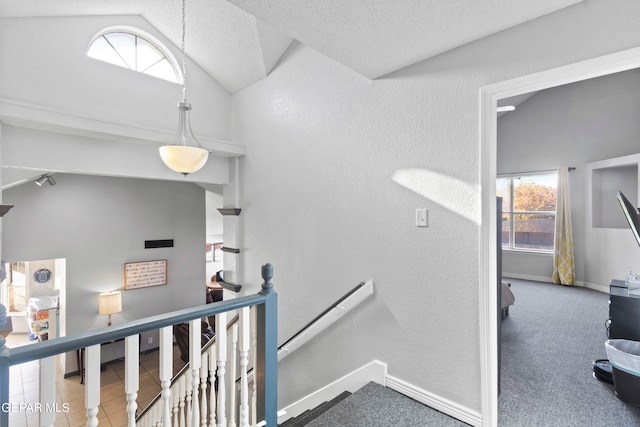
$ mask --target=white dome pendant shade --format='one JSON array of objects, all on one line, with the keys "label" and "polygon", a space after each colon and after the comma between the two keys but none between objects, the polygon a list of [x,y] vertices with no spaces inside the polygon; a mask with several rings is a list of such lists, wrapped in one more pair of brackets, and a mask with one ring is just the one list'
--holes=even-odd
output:
[{"label": "white dome pendant shade", "polygon": [[208,151],[200,147],[182,146],[176,146],[168,145],[166,146],[160,147],[160,156],[165,165],[174,171],[185,175],[198,171],[206,164],[208,157]]},{"label": "white dome pendant shade", "polygon": [[[191,104],[187,102],[187,88],[185,52],[185,8],[185,0],[182,0],[182,57],[183,91],[183,99],[178,103],[179,117],[178,128],[176,134],[170,143],[159,148],[159,152],[162,160],[166,166],[176,172],[181,173],[185,176],[201,169],[206,163],[208,159],[209,151],[202,147],[195,137],[191,128],[190,119]],[[196,145],[187,145],[192,141]]]},{"label": "white dome pendant shade", "polygon": [[[191,109],[191,105],[184,99],[178,104],[179,114],[179,118],[178,129],[175,137],[170,143],[159,148],[160,156],[165,165],[174,171],[186,175],[200,170],[206,163],[208,159],[209,151],[203,148],[196,139],[191,129],[189,118],[189,113]],[[196,145],[187,145],[188,140],[192,140]]]}]

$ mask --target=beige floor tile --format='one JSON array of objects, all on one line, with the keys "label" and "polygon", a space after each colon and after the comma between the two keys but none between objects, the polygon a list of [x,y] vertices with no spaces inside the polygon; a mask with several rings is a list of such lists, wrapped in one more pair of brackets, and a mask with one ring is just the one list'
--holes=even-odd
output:
[{"label": "beige floor tile", "polygon": [[82,412],[71,415],[67,415],[67,417],[68,423],[70,427],[85,427],[87,423],[87,418],[85,413]]},{"label": "beige floor tile", "polygon": [[126,427],[128,424],[128,415],[126,411],[127,410],[124,410],[108,415],[108,418],[111,423],[112,427]]},{"label": "beige floor tile", "polygon": [[69,427],[69,423],[66,416],[60,418],[55,420],[54,425],[54,427]]},{"label": "beige floor tile", "polygon": [[66,415],[70,415],[77,414],[78,412],[85,413],[84,397],[80,397],[75,399],[66,402],[64,402],[68,404],[69,409]]},{"label": "beige floor tile", "polygon": [[84,397],[84,388],[80,389],[72,389],[60,390],[59,394],[63,402],[68,402],[72,400],[76,399],[80,397]]},{"label": "beige floor tile", "polygon": [[126,411],[127,401],[121,397],[117,397],[110,400],[103,400],[101,404],[105,414],[108,416],[115,414],[124,410]]},{"label": "beige floor tile", "polygon": [[29,427],[39,427],[40,425],[40,419],[39,414],[32,414],[26,417],[26,426]]}]

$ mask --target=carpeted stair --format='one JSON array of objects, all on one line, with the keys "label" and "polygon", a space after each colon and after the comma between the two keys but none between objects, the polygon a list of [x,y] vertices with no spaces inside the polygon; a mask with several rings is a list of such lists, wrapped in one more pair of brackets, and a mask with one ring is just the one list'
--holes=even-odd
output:
[{"label": "carpeted stair", "polygon": [[301,426],[316,427],[422,427],[428,426],[447,427],[460,427],[468,425],[420,403],[391,389],[376,383],[371,382],[352,394],[346,392],[335,399],[282,424],[281,427]]},{"label": "carpeted stair", "polygon": [[345,391],[331,400],[324,403],[313,409],[305,411],[297,417],[291,418],[279,426],[282,427],[301,427],[306,426],[310,422],[318,417],[322,414],[330,409],[338,403],[344,399],[351,395],[351,392]]}]

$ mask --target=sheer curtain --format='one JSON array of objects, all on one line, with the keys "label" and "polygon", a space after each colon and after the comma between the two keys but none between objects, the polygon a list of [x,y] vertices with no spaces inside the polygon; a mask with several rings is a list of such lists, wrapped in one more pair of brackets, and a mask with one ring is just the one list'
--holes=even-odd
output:
[{"label": "sheer curtain", "polygon": [[575,265],[573,239],[571,216],[570,200],[568,180],[568,167],[563,166],[558,169],[557,199],[555,225],[555,251],[553,259],[553,269],[552,280],[554,284],[575,285]]}]

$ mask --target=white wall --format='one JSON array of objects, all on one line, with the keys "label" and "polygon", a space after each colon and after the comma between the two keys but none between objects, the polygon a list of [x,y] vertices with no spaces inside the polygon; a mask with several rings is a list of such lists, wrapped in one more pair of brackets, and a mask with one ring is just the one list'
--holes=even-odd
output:
[{"label": "white wall", "polygon": [[[3,255],[7,261],[66,258],[66,297],[64,303],[66,310],[66,335],[106,326],[106,316],[98,316],[98,293],[123,288],[123,263],[161,259],[168,259],[168,285],[123,291],[123,312],[111,316],[115,324],[205,303],[205,203],[204,190],[195,184],[158,181],[62,174],[55,174],[56,185],[39,187],[32,182],[4,191],[4,200],[16,206],[4,218]],[[144,240],[174,239],[174,248],[144,249]]]},{"label": "white wall", "polygon": [[[117,20],[120,24],[140,28],[163,42],[180,59],[180,49],[175,47],[140,16],[70,17],[0,19],[0,118],[12,133],[1,142],[4,153],[2,166],[40,171],[49,171],[176,180],[185,181],[183,176],[168,170],[161,162],[157,148],[173,139],[177,126],[177,102],[182,99],[182,85],[156,78],[87,57],[86,52],[92,38]],[[231,95],[187,57],[189,101],[192,105],[191,126],[202,144],[219,152],[227,149],[236,152],[241,149],[228,141],[231,131]],[[228,182],[227,158],[211,156],[208,164],[199,172],[189,175],[186,180],[222,184]],[[23,131],[33,126],[38,130]]]},{"label": "white wall", "polygon": [[[86,56],[87,49],[92,38],[99,32],[114,25],[114,18],[109,16],[97,17],[69,17],[0,19],[0,49],[3,59],[0,65],[0,98],[17,101],[29,105],[33,104],[58,110],[76,116],[100,119],[110,122],[135,125],[141,127],[165,129],[173,134],[177,125],[177,103],[182,97],[182,86],[177,84],[102,62]],[[189,101],[193,105],[192,116],[193,131],[200,135],[227,139],[230,135],[230,94],[195,64],[189,61],[188,68]],[[145,20],[138,16],[122,16],[117,19],[121,24],[136,27],[153,35],[165,44],[180,62],[181,58],[180,50],[166,39]],[[130,96],[135,93],[145,96]]]},{"label": "white wall", "polygon": [[[589,236],[596,231],[586,221],[588,208],[586,198],[588,176],[586,163],[640,152],[638,141],[640,134],[640,99],[636,95],[640,90],[640,70],[624,72],[550,89],[537,93],[520,105],[514,112],[503,115],[498,121],[498,173],[552,169],[562,165],[573,166],[578,169],[570,173],[570,184],[577,280],[606,288],[613,277],[605,279],[593,270],[609,270],[606,259],[596,255],[595,249],[588,243],[594,240]],[[552,256],[522,254],[505,251],[503,255],[503,273],[510,275],[523,275],[550,279],[552,271]],[[629,266],[637,264],[633,257],[640,262],[640,252],[627,252],[628,260],[620,260],[625,267],[616,278],[623,277]],[[626,224],[613,192],[607,209],[620,216],[621,221]]]},{"label": "white wall", "polygon": [[[285,340],[316,315],[362,280],[374,279],[376,295],[280,365],[279,406],[283,406],[375,358],[389,363],[389,374],[478,412],[480,407],[480,373],[478,316],[479,238],[479,87],[640,44],[640,28],[631,17],[639,15],[640,3],[618,0],[614,9],[609,1],[599,0],[581,4],[465,46],[372,82],[306,46],[294,44],[268,78],[234,95],[234,134],[237,141],[246,144],[247,155],[241,160],[242,214],[245,283],[260,284],[259,273],[253,266],[269,261],[274,264],[274,283],[280,299],[279,342]],[[429,208],[429,228],[415,228],[415,208]],[[253,292],[257,288],[248,286],[242,291]]]}]

